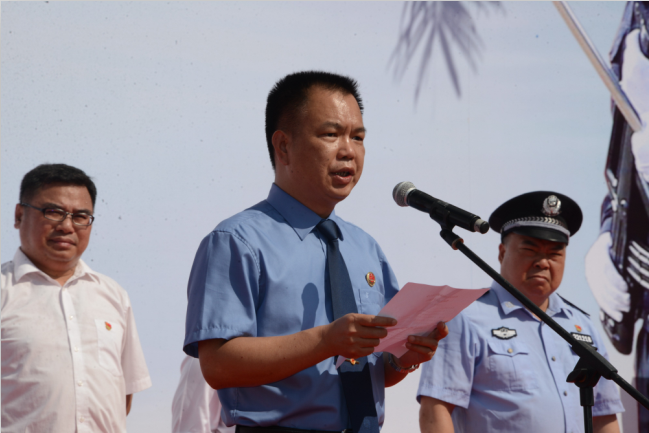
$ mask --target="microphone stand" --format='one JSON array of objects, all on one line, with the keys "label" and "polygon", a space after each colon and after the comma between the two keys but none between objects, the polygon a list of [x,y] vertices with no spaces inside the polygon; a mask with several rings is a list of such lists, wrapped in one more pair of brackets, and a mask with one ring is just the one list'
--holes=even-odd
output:
[{"label": "microphone stand", "polygon": [[567,382],[574,383],[580,390],[580,403],[583,408],[585,433],[593,433],[592,414],[592,407],[594,403],[594,387],[602,377],[613,381],[643,406],[649,410],[649,399],[618,375],[616,368],[611,364],[589,344],[577,340],[567,331],[525,296],[465,245],[463,240],[451,230],[456,226],[447,219],[451,212],[442,213],[438,211],[435,213],[430,213],[430,217],[441,225],[440,236],[455,250],[459,250],[474,263],[510,293],[535,315],[572,346],[579,359],[573,371],[568,375]]}]

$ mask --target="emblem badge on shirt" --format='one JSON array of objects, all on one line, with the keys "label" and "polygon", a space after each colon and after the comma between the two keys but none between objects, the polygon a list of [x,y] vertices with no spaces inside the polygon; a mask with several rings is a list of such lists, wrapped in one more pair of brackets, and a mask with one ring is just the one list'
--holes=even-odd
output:
[{"label": "emblem badge on shirt", "polygon": [[109,332],[112,328],[112,326],[109,322],[105,322],[105,327]]},{"label": "emblem badge on shirt", "polygon": [[503,326],[503,327],[496,329],[492,329],[492,335],[499,339],[506,340],[510,339],[516,336],[517,336],[517,331],[514,329],[510,329]]},{"label": "emblem badge on shirt", "polygon": [[372,272],[368,272],[365,277],[366,280],[369,286],[372,287],[374,286],[376,281],[375,276]]},{"label": "emblem badge on shirt", "polygon": [[572,332],[571,334],[576,340],[588,343],[588,344],[592,345],[594,344],[593,340],[591,336],[586,334],[576,333]]},{"label": "emblem badge on shirt", "polygon": [[576,330],[577,330],[577,332],[581,333],[582,331],[582,327],[578,325],[574,324],[576,325],[574,325]]},{"label": "emblem badge on shirt", "polygon": [[353,365],[355,365],[359,363],[359,361],[358,361],[353,358],[349,358],[345,360],[349,362]]}]

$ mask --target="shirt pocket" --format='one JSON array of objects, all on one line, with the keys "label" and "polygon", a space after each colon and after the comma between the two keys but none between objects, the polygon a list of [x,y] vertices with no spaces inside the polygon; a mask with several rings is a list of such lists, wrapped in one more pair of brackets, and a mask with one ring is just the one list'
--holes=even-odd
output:
[{"label": "shirt pocket", "polygon": [[376,290],[370,289],[359,289],[360,305],[359,313],[371,315],[376,315],[382,308],[384,304],[384,298],[383,294]]},{"label": "shirt pocket", "polygon": [[526,391],[538,388],[537,380],[533,372],[533,368],[531,364],[531,358],[529,349],[525,343],[516,339],[508,340],[488,340],[489,349],[488,364],[491,376],[493,380],[493,389],[500,389],[522,391]]},{"label": "shirt pocket", "polygon": [[101,366],[115,376],[122,376],[121,363],[121,353],[123,330],[119,324],[113,321],[101,319],[95,319],[95,323],[97,332],[98,361]]}]

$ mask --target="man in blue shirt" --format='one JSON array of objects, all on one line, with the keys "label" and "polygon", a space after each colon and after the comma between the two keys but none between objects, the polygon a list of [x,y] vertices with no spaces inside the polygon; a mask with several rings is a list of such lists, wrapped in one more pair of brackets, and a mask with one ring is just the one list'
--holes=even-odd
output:
[{"label": "man in blue shirt", "polygon": [[[494,282],[488,292],[448,323],[449,337],[440,342],[435,358],[423,365],[418,394],[420,402],[420,424],[422,433],[482,432],[575,433],[584,431],[583,412],[577,387],[565,380],[578,361],[578,357],[568,343],[542,322],[501,286]],[[562,280],[569,237],[579,229],[583,216],[578,205],[566,196],[555,192],[539,191],[518,196],[501,205],[490,217],[490,226],[502,236],[499,252],[501,275],[576,338],[594,345],[603,356],[607,357],[606,348],[587,314],[555,293]],[[594,433],[620,433],[615,413],[624,411],[615,384],[602,378],[595,388]]]},{"label": "man in blue shirt", "polygon": [[[237,433],[255,432],[261,427],[274,427],[271,432],[320,431],[343,431],[353,425],[355,406],[369,405],[370,414],[354,426],[354,433],[377,432],[384,418],[384,387],[396,384],[421,363],[431,358],[439,340],[447,334],[443,323],[427,337],[409,336],[408,352],[398,359],[386,354],[372,352],[396,320],[375,315],[398,291],[397,281],[380,247],[371,236],[335,215],[334,206],[349,195],[363,171],[365,130],[362,118],[362,104],[355,81],[343,76],[320,72],[300,72],[281,79],[270,92],[266,109],[266,135],[276,179],[266,200],[220,223],[201,243],[190,275],[184,352],[199,359],[205,380],[219,393],[226,425],[237,425]],[[353,381],[347,386],[341,374],[358,364],[363,368],[366,399],[345,398],[364,386]],[[341,286],[347,286],[352,313],[335,318]],[[334,364],[336,354],[350,359],[337,371]]]}]

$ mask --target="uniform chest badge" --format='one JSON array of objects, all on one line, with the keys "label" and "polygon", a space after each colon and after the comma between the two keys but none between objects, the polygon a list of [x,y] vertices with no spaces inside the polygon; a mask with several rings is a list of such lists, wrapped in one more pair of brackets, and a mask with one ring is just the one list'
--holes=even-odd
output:
[{"label": "uniform chest badge", "polygon": [[581,333],[582,331],[582,327],[578,325],[574,325],[576,330],[577,330],[577,332]]},{"label": "uniform chest badge", "polygon": [[368,272],[365,277],[366,280],[369,286],[372,287],[375,285],[376,281],[375,275],[371,272]]},{"label": "uniform chest badge", "polygon": [[358,361],[353,358],[349,358],[345,360],[349,362],[353,365],[355,365],[359,363],[359,361]]},{"label": "uniform chest badge", "polygon": [[542,213],[547,216],[551,217],[559,215],[561,212],[561,202],[558,197],[554,195],[550,195],[544,200],[542,209]]},{"label": "uniform chest badge", "polygon": [[492,329],[492,335],[497,338],[504,340],[507,340],[517,336],[517,331],[514,329],[510,329],[503,326],[503,327],[496,329]]},{"label": "uniform chest badge", "polygon": [[589,344],[592,345],[594,344],[593,340],[591,336],[586,334],[574,333],[574,332],[570,334],[578,341],[584,342]]},{"label": "uniform chest badge", "polygon": [[105,322],[105,327],[109,332],[112,328],[112,326],[109,322]]}]

